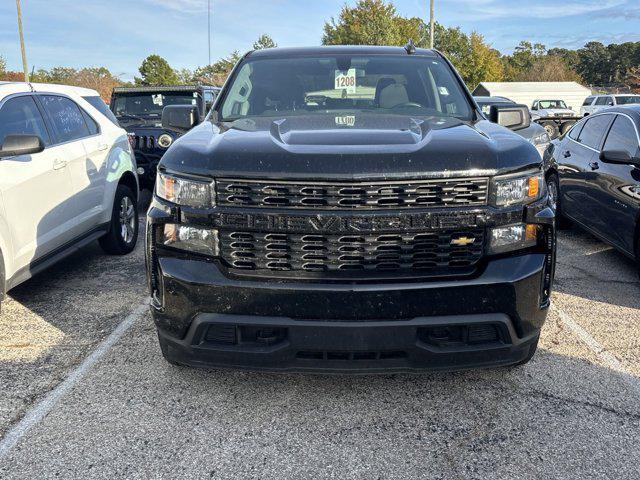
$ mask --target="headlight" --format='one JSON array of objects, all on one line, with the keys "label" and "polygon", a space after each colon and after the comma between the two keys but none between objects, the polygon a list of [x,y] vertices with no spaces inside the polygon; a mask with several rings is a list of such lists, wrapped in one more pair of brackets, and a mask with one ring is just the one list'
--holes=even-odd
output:
[{"label": "headlight", "polygon": [[159,243],[169,247],[210,256],[218,256],[219,252],[218,243],[218,234],[217,230],[174,224],[165,224],[163,230],[158,230],[159,239]]},{"label": "headlight", "polygon": [[516,224],[505,226],[492,228],[489,232],[489,244],[488,249],[490,254],[495,254],[528,248],[537,245],[538,225],[532,224]]},{"label": "headlight", "polygon": [[196,208],[206,208],[215,206],[215,188],[213,182],[209,182],[190,180],[158,172],[156,183],[156,193],[158,197],[173,203],[184,206],[188,206]]},{"label": "headlight", "polygon": [[158,138],[157,142],[159,146],[166,149],[167,148],[172,144],[173,140],[173,139],[170,135],[166,134],[161,134]]},{"label": "headlight", "polygon": [[545,132],[530,139],[530,143],[534,145],[542,157],[551,142],[550,136]]},{"label": "headlight", "polygon": [[544,177],[542,172],[537,172],[533,174],[518,176],[498,177],[494,179],[493,186],[493,205],[499,207],[508,206],[518,204],[527,204],[542,198],[545,192],[545,186]]}]

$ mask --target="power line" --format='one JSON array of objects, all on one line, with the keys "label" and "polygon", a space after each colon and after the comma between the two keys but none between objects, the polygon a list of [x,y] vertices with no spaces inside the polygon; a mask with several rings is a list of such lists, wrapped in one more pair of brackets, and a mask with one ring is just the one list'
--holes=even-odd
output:
[{"label": "power line", "polygon": [[18,26],[20,41],[23,67],[25,82],[30,83],[29,74],[26,55],[22,22],[22,16],[20,0],[16,0],[17,14]]}]

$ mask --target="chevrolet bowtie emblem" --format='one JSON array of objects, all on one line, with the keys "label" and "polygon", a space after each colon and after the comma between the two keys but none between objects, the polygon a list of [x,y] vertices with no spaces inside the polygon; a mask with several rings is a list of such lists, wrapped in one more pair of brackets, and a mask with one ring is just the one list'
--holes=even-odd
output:
[{"label": "chevrolet bowtie emblem", "polygon": [[475,238],[472,238],[464,236],[464,237],[455,238],[451,240],[451,245],[460,246],[465,246],[473,244],[475,242]]}]

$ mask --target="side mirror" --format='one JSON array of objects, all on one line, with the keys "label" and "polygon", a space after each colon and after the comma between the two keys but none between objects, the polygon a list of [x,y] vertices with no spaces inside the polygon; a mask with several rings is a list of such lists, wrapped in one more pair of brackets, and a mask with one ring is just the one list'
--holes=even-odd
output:
[{"label": "side mirror", "polygon": [[614,102],[612,101],[611,101],[606,105],[610,106],[614,106]]},{"label": "side mirror", "polygon": [[600,160],[607,163],[620,164],[631,164],[640,165],[640,158],[634,158],[628,151],[618,150],[603,150],[600,155]]},{"label": "side mirror", "polygon": [[532,110],[538,110],[538,106],[537,105],[533,105],[531,109]]},{"label": "side mirror", "polygon": [[45,146],[41,138],[35,135],[7,135],[4,140],[4,141],[0,147],[0,158],[33,154],[41,152],[44,150]]},{"label": "side mirror", "polygon": [[189,105],[171,105],[164,108],[162,114],[162,127],[167,130],[177,132],[182,134],[187,132],[199,123],[199,112],[197,106]]},{"label": "side mirror", "polygon": [[519,130],[529,127],[531,123],[531,116],[528,107],[525,105],[509,105],[492,105],[490,111],[489,120],[492,122],[513,130]]}]

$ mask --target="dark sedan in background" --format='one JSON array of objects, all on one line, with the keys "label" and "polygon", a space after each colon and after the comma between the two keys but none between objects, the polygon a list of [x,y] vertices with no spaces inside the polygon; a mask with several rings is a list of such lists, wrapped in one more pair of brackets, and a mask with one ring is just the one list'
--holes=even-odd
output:
[{"label": "dark sedan in background", "polygon": [[639,222],[640,204],[640,105],[608,109],[589,116],[576,124],[570,132],[551,147],[548,152],[551,169],[548,179],[550,195],[555,203],[559,217],[573,221],[633,259],[638,260],[640,249],[640,226]]}]

